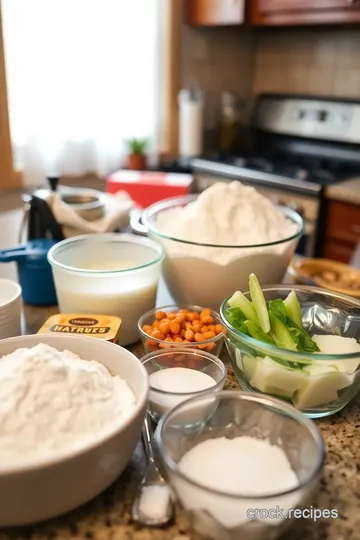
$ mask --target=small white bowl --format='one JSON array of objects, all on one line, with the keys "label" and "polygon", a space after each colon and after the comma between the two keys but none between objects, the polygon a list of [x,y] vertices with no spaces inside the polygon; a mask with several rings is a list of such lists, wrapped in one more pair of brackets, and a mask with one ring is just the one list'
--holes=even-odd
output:
[{"label": "small white bowl", "polygon": [[8,338],[18,336],[21,332],[21,300],[22,288],[17,282],[7,279],[0,279],[0,339]]},{"label": "small white bowl", "polygon": [[0,527],[25,525],[41,521],[69,511],[87,502],[112,484],[125,468],[140,437],[148,395],[148,375],[140,361],[130,352],[112,343],[90,337],[45,335],[32,335],[13,338],[0,341],[0,358],[22,347],[32,347],[40,343],[45,343],[59,350],[68,349],[84,359],[95,360],[104,365],[113,375],[117,375],[126,380],[136,397],[136,405],[130,417],[110,434],[99,439],[94,438],[94,442],[63,457],[39,461],[37,464],[7,469],[0,472]]}]

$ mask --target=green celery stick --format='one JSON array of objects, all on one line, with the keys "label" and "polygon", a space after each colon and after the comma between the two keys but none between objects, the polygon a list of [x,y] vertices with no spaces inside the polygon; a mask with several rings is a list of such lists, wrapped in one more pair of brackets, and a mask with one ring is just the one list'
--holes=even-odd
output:
[{"label": "green celery stick", "polygon": [[302,315],[300,305],[295,291],[291,291],[287,297],[284,301],[287,316],[298,326],[303,330]]},{"label": "green celery stick", "polygon": [[273,340],[268,334],[264,333],[260,326],[252,321],[248,320],[245,324],[251,337],[258,340],[272,345],[276,345],[276,344]]},{"label": "green celery stick", "polygon": [[265,299],[263,293],[256,275],[252,273],[249,277],[249,286],[251,298],[257,314],[259,321],[261,329],[267,334],[270,330],[270,322],[267,308]]},{"label": "green celery stick", "polygon": [[230,299],[228,303],[230,307],[238,307],[243,313],[247,319],[259,324],[258,317],[255,308],[252,303],[248,300],[242,292],[236,291]]},{"label": "green celery stick", "polygon": [[277,344],[282,348],[296,351],[297,349],[296,344],[292,338],[291,334],[284,324],[272,313],[270,312],[269,316],[270,318],[271,329],[276,339]]}]

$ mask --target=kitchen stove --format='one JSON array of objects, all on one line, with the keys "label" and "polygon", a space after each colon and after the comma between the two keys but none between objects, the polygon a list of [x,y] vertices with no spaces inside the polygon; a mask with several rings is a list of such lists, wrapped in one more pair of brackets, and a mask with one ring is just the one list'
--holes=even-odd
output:
[{"label": "kitchen stove", "polygon": [[236,156],[212,155],[195,159],[191,162],[197,190],[201,191],[218,181],[238,180],[255,187],[278,203],[296,209],[305,219],[306,233],[300,248],[301,253],[311,256],[321,254],[321,244],[323,219],[326,203],[325,193],[328,186],[360,175],[360,102],[312,97],[301,97],[289,95],[268,95],[260,95],[256,103],[253,117],[249,132],[250,150],[246,155]]},{"label": "kitchen stove", "polygon": [[[291,158],[287,155],[270,158],[256,156],[246,157],[232,156],[223,158],[224,163],[251,170],[260,171],[274,175],[292,179],[305,180],[319,185],[324,187],[348,178],[352,176],[360,174],[360,164],[347,164],[339,162],[335,159],[333,161],[321,159],[301,157]],[[219,158],[214,161],[222,161]]]},{"label": "kitchen stove", "polygon": [[[298,158],[297,163],[293,163],[286,157],[274,159],[253,156],[251,157],[244,157],[232,156],[223,158],[211,159],[209,161],[222,162],[229,165],[233,165],[240,168],[267,173],[271,175],[292,179],[303,181],[303,180],[317,184],[321,186],[326,186],[338,181],[349,177],[349,171],[342,170],[334,164],[327,164],[317,160],[301,162]],[[360,174],[360,167],[358,171]]]}]

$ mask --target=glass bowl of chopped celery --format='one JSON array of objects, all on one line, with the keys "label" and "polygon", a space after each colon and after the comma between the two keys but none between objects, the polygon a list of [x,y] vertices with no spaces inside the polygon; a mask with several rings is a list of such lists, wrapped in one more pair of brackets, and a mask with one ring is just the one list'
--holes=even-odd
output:
[{"label": "glass bowl of chopped celery", "polygon": [[227,330],[225,340],[235,375],[243,390],[271,395],[289,402],[311,418],[327,416],[338,412],[354,398],[360,387],[360,300],[342,294],[314,287],[281,285],[262,287],[253,273],[249,279],[249,291],[245,293],[238,291],[223,301],[220,310],[221,319]]}]

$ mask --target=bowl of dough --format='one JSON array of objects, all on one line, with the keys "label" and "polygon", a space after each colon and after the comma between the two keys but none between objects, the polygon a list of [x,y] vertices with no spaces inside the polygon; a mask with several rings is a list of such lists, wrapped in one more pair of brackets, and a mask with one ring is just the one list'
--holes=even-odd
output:
[{"label": "bowl of dough", "polygon": [[231,295],[233,290],[246,288],[248,276],[253,271],[263,283],[280,283],[283,278],[304,230],[304,224],[301,216],[289,208],[278,206],[255,189],[236,181],[235,182],[214,184],[199,195],[189,195],[160,201],[148,207],[142,215],[142,222],[149,237],[161,244],[165,253],[162,271],[167,287],[176,303],[206,305],[218,311],[224,297]]},{"label": "bowl of dough", "polygon": [[65,513],[85,503],[106,489],[122,472],[129,461],[139,439],[148,396],[148,379],[146,371],[138,359],[131,353],[118,345],[89,337],[45,335],[30,335],[0,340],[0,486],[0,527],[31,524]]}]

